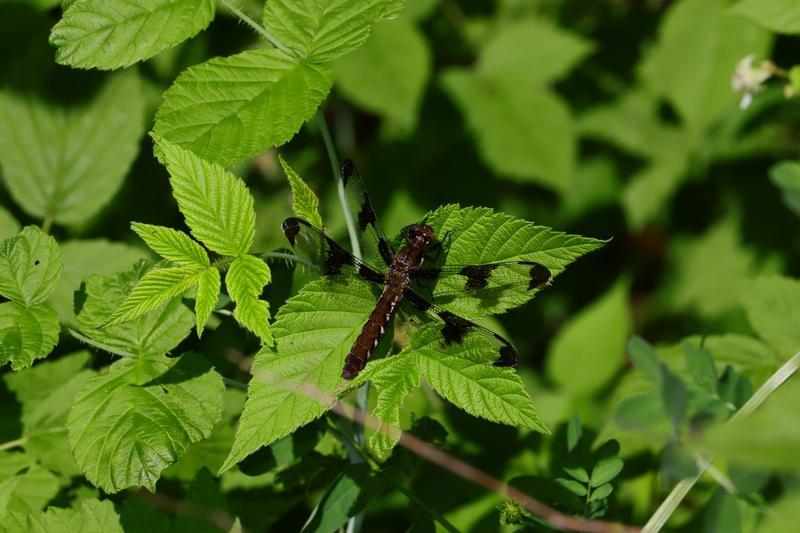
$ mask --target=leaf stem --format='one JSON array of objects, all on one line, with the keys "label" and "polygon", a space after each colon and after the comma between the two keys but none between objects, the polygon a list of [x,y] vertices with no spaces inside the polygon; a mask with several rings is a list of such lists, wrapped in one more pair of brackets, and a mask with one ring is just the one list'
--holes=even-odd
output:
[{"label": "leaf stem", "polygon": [[51,227],[54,220],[54,218],[51,214],[47,214],[43,220],[41,227],[42,231],[45,233],[49,233]]},{"label": "leaf stem", "polygon": [[[642,529],[642,533],[656,533],[660,531],[680,504],[683,499],[700,478],[708,466],[713,462],[714,458],[710,456],[704,465],[700,465],[699,471],[695,476],[680,481],[673,489]],[[739,418],[748,416],[764,403],[766,399],[800,368],[800,352],[797,352],[769,378],[731,418],[729,422]]]},{"label": "leaf stem", "polygon": [[4,451],[10,449],[23,446],[26,442],[28,438],[22,437],[17,439],[5,442],[6,443],[0,443],[0,451]]},{"label": "leaf stem", "polygon": [[228,378],[223,376],[222,378],[224,384],[231,388],[242,390],[247,390],[248,386],[247,384],[234,379]]},{"label": "leaf stem", "polygon": [[259,34],[272,44],[276,48],[295,57],[298,55],[286,46],[262,25],[257,22],[235,4],[234,0],[217,0],[220,4],[229,10],[243,22],[252,28],[255,32]]}]

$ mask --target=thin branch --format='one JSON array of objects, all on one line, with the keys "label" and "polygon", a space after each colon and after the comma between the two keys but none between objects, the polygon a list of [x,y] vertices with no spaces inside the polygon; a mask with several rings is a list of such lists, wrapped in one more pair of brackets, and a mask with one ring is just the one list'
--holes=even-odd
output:
[{"label": "thin branch", "polygon": [[[641,533],[656,533],[660,531],[686,496],[704,473],[707,466],[713,462],[714,457],[707,458],[707,464],[701,467],[695,476],[682,480],[677,484],[644,526]],[[800,368],[800,352],[798,352],[792,357],[774,373],[770,377],[731,418],[728,423],[742,417],[748,416],[764,403],[766,399]]]},{"label": "thin branch", "polygon": [[276,37],[263,26],[254,20],[235,4],[234,0],[218,0],[220,4],[229,10],[243,22],[252,28],[255,32],[259,34],[272,44],[274,47],[295,57],[297,54],[286,46]]}]

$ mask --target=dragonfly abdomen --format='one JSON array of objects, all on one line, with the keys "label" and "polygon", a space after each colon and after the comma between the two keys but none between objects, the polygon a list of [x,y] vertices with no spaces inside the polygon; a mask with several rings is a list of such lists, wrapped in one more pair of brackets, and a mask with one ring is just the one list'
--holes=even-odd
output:
[{"label": "dragonfly abdomen", "polygon": [[397,311],[399,303],[403,296],[403,287],[396,287],[392,285],[386,285],[375,307],[363,327],[345,360],[342,377],[346,379],[353,379],[364,369],[368,360],[386,333],[389,323]]}]

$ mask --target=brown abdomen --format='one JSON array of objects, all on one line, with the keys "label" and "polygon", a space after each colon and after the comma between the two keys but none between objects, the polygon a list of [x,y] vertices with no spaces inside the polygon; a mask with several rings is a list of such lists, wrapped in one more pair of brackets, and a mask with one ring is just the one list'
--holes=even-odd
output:
[{"label": "brown abdomen", "polygon": [[342,377],[349,380],[355,378],[365,367],[368,360],[384,336],[390,321],[397,311],[397,307],[402,297],[402,289],[386,285],[375,307],[358,336],[345,361]]}]

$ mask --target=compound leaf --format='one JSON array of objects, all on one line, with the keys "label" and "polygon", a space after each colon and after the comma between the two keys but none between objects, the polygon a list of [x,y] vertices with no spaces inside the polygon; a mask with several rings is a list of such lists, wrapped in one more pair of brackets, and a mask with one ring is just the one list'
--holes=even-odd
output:
[{"label": "compound leaf", "polygon": [[196,267],[169,267],[154,269],[144,274],[135,287],[120,305],[110,318],[109,325],[114,326],[137,318],[150,311],[157,309],[166,301],[181,295],[187,290],[197,284],[204,273],[207,269],[200,270]]},{"label": "compound leaf", "polygon": [[161,471],[175,462],[186,450],[189,445],[209,437],[222,412],[224,387],[221,377],[196,353],[171,360],[160,356],[121,359],[87,382],[75,398],[68,423],[70,445],[80,470],[93,484],[111,493],[130,487],[144,486],[153,492]]}]

